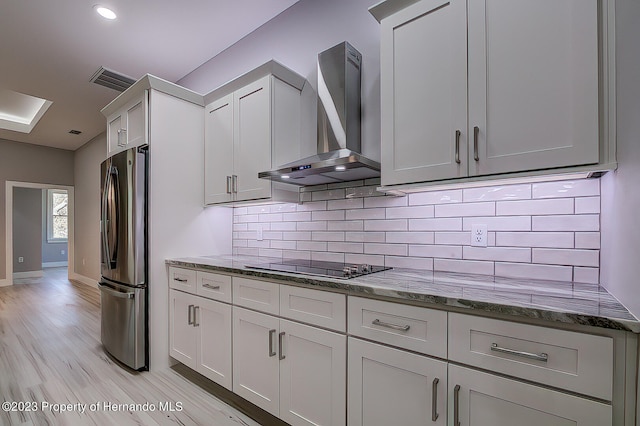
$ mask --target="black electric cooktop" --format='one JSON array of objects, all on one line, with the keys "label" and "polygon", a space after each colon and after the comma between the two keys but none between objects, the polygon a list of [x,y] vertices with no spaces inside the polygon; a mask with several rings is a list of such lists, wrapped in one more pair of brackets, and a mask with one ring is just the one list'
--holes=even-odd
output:
[{"label": "black electric cooktop", "polygon": [[278,262],[255,265],[245,265],[247,268],[303,274],[320,276],[333,278],[348,279],[386,270],[393,269],[390,267],[375,265],[319,261],[296,259],[291,259]]}]

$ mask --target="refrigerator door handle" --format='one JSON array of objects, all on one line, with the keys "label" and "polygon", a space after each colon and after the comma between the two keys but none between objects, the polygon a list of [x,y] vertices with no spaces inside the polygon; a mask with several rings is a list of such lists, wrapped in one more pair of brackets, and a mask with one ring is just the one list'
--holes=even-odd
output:
[{"label": "refrigerator door handle", "polygon": [[134,292],[122,292],[115,290],[111,287],[98,283],[99,289],[104,292],[108,294],[117,298],[128,299],[132,299],[136,296]]},{"label": "refrigerator door handle", "polygon": [[108,192],[110,187],[111,169],[111,164],[109,163],[106,168],[105,179],[105,183],[103,188],[102,199],[102,213],[101,228],[101,240],[103,251],[103,263],[108,267],[106,268],[111,269],[109,249],[107,233],[108,233],[108,226],[109,222],[108,215]]},{"label": "refrigerator door handle", "polygon": [[111,227],[113,237],[114,235],[113,248],[113,252],[109,248],[110,256],[110,262],[112,267],[116,267],[118,256],[119,239],[120,219],[120,185],[118,171],[117,167],[112,167],[111,174],[112,172],[112,182],[114,198],[113,199],[114,203],[113,210],[115,214],[115,220],[110,220],[109,224]]}]

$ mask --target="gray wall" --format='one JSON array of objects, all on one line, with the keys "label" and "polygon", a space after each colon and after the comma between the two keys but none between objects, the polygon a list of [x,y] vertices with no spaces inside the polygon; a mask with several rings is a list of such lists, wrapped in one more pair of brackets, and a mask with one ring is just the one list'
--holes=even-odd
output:
[{"label": "gray wall", "polygon": [[[42,194],[42,263],[61,262],[66,262],[68,253],[68,242],[49,242],[47,239],[47,209],[48,197],[47,199],[48,191],[46,190],[41,190]],[[60,253],[64,250],[64,254]]]},{"label": "gray wall", "polygon": [[[13,188],[13,272],[41,271],[42,267],[42,253],[41,246],[42,224],[42,190],[29,188],[19,188]],[[24,263],[18,263],[18,257],[24,257]]]},{"label": "gray wall", "polygon": [[6,251],[5,220],[6,180],[14,181],[63,185],[74,185],[74,168],[73,163],[74,153],[70,151],[51,148],[0,139],[0,280],[6,279]]},{"label": "gray wall", "polygon": [[74,153],[75,190],[74,194],[75,210],[75,243],[74,247],[75,257],[75,273],[97,281],[100,277],[100,250],[99,235],[100,205],[100,165],[107,155],[106,133],[103,133],[85,144]]},{"label": "gray wall", "polygon": [[308,79],[315,92],[317,76],[317,54],[342,41],[348,41],[363,54],[362,80],[362,154],[376,160],[380,158],[380,93],[379,84],[380,68],[379,25],[367,10],[371,5],[376,4],[378,0],[302,0],[278,16],[178,81],[179,84],[201,93],[207,93],[228,81],[270,60],[274,59]]},{"label": "gray wall", "polygon": [[606,174],[602,179],[602,250],[601,255],[602,270],[601,281],[605,287],[625,305],[636,317],[640,317],[640,222],[640,87],[638,80],[640,73],[640,28],[640,3],[636,0],[618,0],[616,4],[616,72],[617,98],[617,159],[620,165],[616,171]]}]

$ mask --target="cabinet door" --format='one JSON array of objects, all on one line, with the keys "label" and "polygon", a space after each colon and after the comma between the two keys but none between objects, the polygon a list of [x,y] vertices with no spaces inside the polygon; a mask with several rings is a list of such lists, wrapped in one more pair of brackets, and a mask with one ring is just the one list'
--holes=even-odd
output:
[{"label": "cabinet door", "polygon": [[466,1],[423,0],[381,21],[381,129],[382,185],[389,185],[459,177],[467,175],[467,95],[466,76],[467,68]]},{"label": "cabinet door", "polygon": [[205,110],[205,204],[213,204],[233,201],[232,187],[233,163],[233,93],[208,105]]},{"label": "cabinet door", "polygon": [[460,426],[511,426],[515,424],[522,426],[603,426],[612,425],[612,409],[610,405],[593,401],[478,371],[449,364],[449,415],[455,425],[457,419]]},{"label": "cabinet door", "polygon": [[231,390],[232,386],[231,352],[232,308],[228,305],[199,297],[196,311],[195,326],[199,329],[198,338],[198,344],[197,371],[217,383]]},{"label": "cabinet door", "polygon": [[233,392],[276,416],[279,416],[279,361],[277,351],[279,319],[278,318],[237,307],[233,307]]},{"label": "cabinet door", "polygon": [[271,112],[271,76],[267,76],[234,92],[234,135],[233,162],[235,178],[234,187],[235,197],[237,201],[267,198],[271,196],[271,181],[258,178],[259,172],[271,169],[271,143],[272,139]]},{"label": "cabinet door", "polygon": [[[599,161],[598,90],[598,0],[570,0],[548,1],[514,0],[469,0],[469,175],[479,175],[595,163]],[[477,150],[474,149],[474,127],[478,127]]]},{"label": "cabinet door", "polygon": [[447,363],[413,353],[391,348],[350,337],[348,341],[348,425],[353,426],[382,426],[395,425],[410,426],[439,425],[443,426],[447,424],[447,403],[446,399],[447,385]]},{"label": "cabinet door", "polygon": [[122,133],[122,130],[125,129],[125,121],[122,112],[119,112],[107,118],[107,135],[108,151],[109,155],[115,154],[117,152],[124,149],[126,142],[124,138],[125,133]]},{"label": "cabinet door", "polygon": [[293,426],[303,425],[308,426],[317,425],[330,426],[344,425],[346,413],[346,336],[285,320],[280,320],[280,333],[283,346],[279,348],[280,364],[280,418]]},{"label": "cabinet door", "polygon": [[146,90],[143,95],[131,101],[120,110],[107,118],[107,133],[108,153],[111,155],[129,148],[143,145],[148,143],[148,110],[147,99],[148,93]]},{"label": "cabinet door", "polygon": [[191,368],[196,370],[197,344],[198,329],[193,326],[197,297],[175,290],[171,289],[169,294],[170,296],[170,356]]}]

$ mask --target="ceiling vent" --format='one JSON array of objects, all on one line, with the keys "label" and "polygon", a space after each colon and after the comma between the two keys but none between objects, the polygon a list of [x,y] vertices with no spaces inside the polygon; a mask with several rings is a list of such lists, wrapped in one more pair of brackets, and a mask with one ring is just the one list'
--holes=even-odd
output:
[{"label": "ceiling vent", "polygon": [[68,132],[69,133],[74,135],[78,135],[82,133],[82,132],[78,130],[73,129]]},{"label": "ceiling vent", "polygon": [[96,72],[91,78],[90,81],[97,84],[122,92],[131,86],[135,81],[134,79],[103,67],[100,67]]}]

